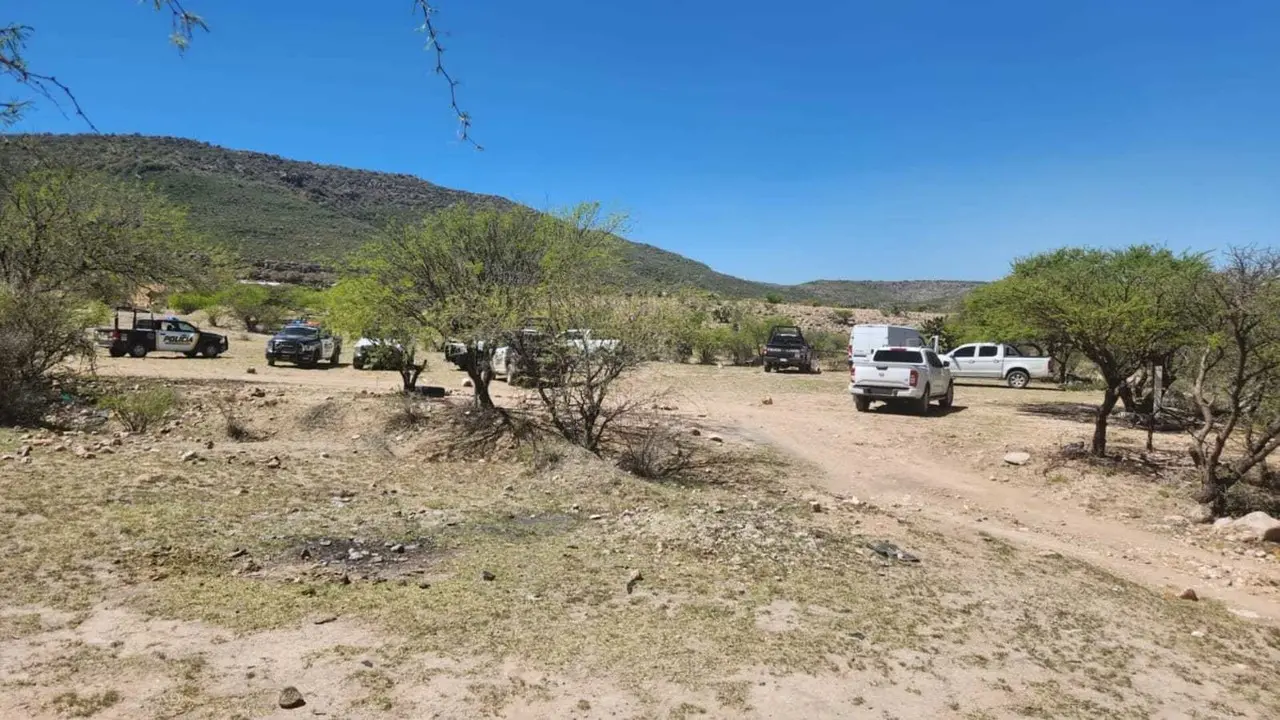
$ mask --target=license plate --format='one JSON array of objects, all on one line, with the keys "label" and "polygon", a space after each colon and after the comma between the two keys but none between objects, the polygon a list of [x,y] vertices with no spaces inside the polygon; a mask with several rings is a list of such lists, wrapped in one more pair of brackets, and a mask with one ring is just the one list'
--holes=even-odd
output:
[{"label": "license plate", "polygon": [[893,395],[895,391],[889,388],[874,387],[870,387],[866,389],[867,394],[876,395]]}]

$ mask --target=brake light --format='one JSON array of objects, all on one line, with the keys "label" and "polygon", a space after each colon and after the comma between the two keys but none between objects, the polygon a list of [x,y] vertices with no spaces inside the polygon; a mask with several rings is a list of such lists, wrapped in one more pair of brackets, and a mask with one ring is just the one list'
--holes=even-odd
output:
[{"label": "brake light", "polygon": [[852,348],[852,344],[850,343],[847,347],[847,354],[850,361],[852,360],[853,356]]},{"label": "brake light", "polygon": [[116,341],[120,340],[121,338],[121,333],[117,330],[112,333],[112,339]]},{"label": "brake light", "polygon": [[856,366],[850,364],[850,380],[852,381],[856,379]]},{"label": "brake light", "polygon": [[910,371],[909,382],[909,386],[914,388],[918,386],[919,375],[917,370],[913,369]]}]

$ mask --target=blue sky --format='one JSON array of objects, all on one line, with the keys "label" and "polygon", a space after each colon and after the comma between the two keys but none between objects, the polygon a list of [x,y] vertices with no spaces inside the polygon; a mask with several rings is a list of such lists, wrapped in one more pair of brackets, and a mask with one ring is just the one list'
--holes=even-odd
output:
[{"label": "blue sky", "polygon": [[[435,77],[405,0],[184,0],[211,25],[182,58],[167,43],[168,19],[130,0],[20,3],[15,20],[37,28],[28,52],[32,66],[68,83],[103,132],[175,135],[307,160],[414,174],[446,186],[498,194],[544,209],[593,199],[631,215],[630,237],[699,259],[724,272],[759,280],[798,282],[813,279],[991,279],[1003,275],[1012,257],[1066,244],[1164,243],[1175,249],[1206,250],[1231,244],[1271,245],[1280,215],[1280,4],[1272,0],[1016,0],[774,1],[439,0],[438,24],[449,32],[447,62],[485,153],[458,143],[444,85]],[[43,104],[18,126],[22,131],[83,132],[84,125]]]}]

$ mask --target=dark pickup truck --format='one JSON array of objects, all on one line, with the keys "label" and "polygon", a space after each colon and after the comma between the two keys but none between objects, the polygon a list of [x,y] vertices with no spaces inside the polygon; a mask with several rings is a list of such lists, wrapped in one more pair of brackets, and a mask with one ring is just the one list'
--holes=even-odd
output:
[{"label": "dark pickup truck", "polygon": [[154,351],[182,353],[188,357],[202,356],[213,359],[227,350],[230,344],[225,336],[201,330],[192,324],[174,317],[158,318],[152,317],[139,317],[135,310],[131,328],[121,328],[119,312],[115,317],[113,327],[94,329],[96,344],[107,349],[112,357],[132,356],[139,359]]},{"label": "dark pickup truck", "polygon": [[810,373],[819,370],[817,353],[805,340],[800,328],[795,326],[776,326],[771,329],[769,340],[762,349],[761,355],[764,372],[770,372],[787,368],[794,368],[803,373]]}]

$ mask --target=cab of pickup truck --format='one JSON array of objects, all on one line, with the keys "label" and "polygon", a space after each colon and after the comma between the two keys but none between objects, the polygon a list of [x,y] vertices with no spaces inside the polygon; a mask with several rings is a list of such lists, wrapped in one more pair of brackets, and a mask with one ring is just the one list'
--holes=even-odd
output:
[{"label": "cab of pickup truck", "polygon": [[1033,379],[1051,379],[1055,370],[1053,358],[1024,355],[1016,346],[1000,343],[974,343],[960,346],[948,353],[952,363],[954,376],[961,378],[983,378],[1003,380],[1012,388],[1019,389],[1027,387]]}]

